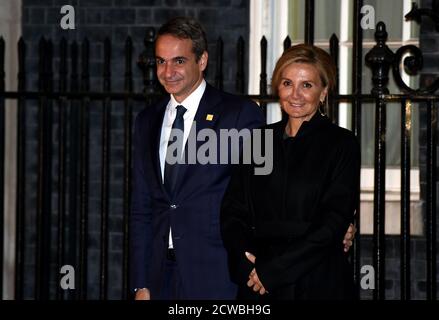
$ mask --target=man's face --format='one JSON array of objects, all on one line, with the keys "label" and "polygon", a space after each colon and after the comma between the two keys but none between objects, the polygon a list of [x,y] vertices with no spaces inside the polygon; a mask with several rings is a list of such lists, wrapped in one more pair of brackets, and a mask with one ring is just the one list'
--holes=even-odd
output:
[{"label": "man's face", "polygon": [[208,57],[207,51],[203,53],[198,62],[196,62],[196,57],[192,49],[192,41],[189,39],[180,39],[170,35],[160,35],[156,41],[155,50],[157,69],[157,77],[167,92],[173,95],[177,102],[181,102],[195,90],[201,82],[203,78],[203,72],[206,68]]}]

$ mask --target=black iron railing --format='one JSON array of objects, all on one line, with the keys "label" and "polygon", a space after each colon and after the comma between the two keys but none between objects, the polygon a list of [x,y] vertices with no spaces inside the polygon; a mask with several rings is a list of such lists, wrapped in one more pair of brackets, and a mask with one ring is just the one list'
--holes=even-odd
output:
[{"label": "black iron railing", "polygon": [[[101,92],[90,92],[90,74],[89,43],[86,39],[80,44],[74,41],[69,44],[64,38],[59,44],[60,67],[57,77],[53,71],[53,43],[43,38],[39,42],[39,79],[37,91],[27,91],[26,44],[22,38],[18,44],[18,91],[5,93],[5,42],[0,38],[0,181],[4,180],[5,138],[5,100],[17,101],[17,151],[15,297],[19,299],[25,298],[25,264],[34,264],[34,299],[87,299],[87,281],[90,264],[88,252],[90,208],[89,162],[91,150],[90,139],[90,111],[94,102],[102,103],[101,126],[100,236],[99,263],[93,267],[99,270],[99,299],[106,299],[108,294],[109,272],[109,234],[111,230],[109,215],[111,178],[110,174],[113,101],[123,104],[123,170],[122,255],[119,264],[122,272],[121,298],[129,298],[128,281],[128,249],[131,171],[131,135],[134,103],[148,104],[163,94],[155,75],[154,29],[148,29],[145,39],[145,47],[137,62],[142,72],[144,88],[142,94],[133,91],[133,43],[128,36],[125,45],[124,92],[113,92],[111,81],[111,43],[107,39],[104,45],[103,84]],[[403,82],[400,75],[400,63],[404,53],[409,52],[413,55],[403,62],[410,72],[415,72],[422,67],[422,53],[415,46],[404,46],[394,53],[386,45],[387,31],[384,23],[378,22],[375,35],[377,44],[366,56],[366,61],[362,61],[362,31],[360,24],[362,0],[354,1],[353,29],[352,94],[334,94],[329,97],[328,116],[337,123],[339,102],[351,103],[352,130],[361,142],[362,103],[375,103],[375,147],[373,263],[375,274],[374,299],[385,299],[385,239],[385,193],[386,103],[396,102],[401,104],[401,248],[400,261],[401,299],[411,299],[410,242],[410,153],[411,111],[415,102],[425,103],[427,112],[426,189],[425,197],[427,292],[427,299],[436,299],[437,208],[436,189],[437,110],[439,79],[426,88],[412,89]],[[36,103],[38,111],[37,149],[36,226],[26,225],[28,211],[26,183],[29,170],[26,166],[27,109],[30,103]],[[265,111],[269,102],[275,102],[277,98],[269,95],[267,76],[267,40],[263,36],[260,48],[261,60],[260,95],[246,95],[258,102]],[[77,287],[73,295],[65,294],[58,284],[61,276],[56,272],[54,284],[52,270],[59,270],[65,264],[75,264],[77,273]],[[237,43],[236,93],[245,94],[245,41],[241,36]],[[351,254],[358,294],[361,264],[360,206],[358,201],[355,220],[358,231]],[[223,89],[223,41],[219,38],[216,47],[215,86]],[[313,44],[314,1],[306,0],[305,41]],[[4,199],[4,184],[0,182],[0,271],[3,271]],[[370,94],[361,93],[363,63],[371,67],[373,88]],[[35,261],[29,261],[26,229],[35,227]],[[387,87],[389,70],[405,94],[389,94]],[[334,35],[330,38],[330,52],[335,62],[338,62],[339,39]],[[428,13],[415,7],[408,16],[417,19]],[[291,46],[291,40],[288,36],[283,43],[285,49]],[[57,163],[56,179],[53,178],[53,160]],[[53,188],[57,189],[57,202],[53,202]],[[55,297],[50,294],[50,285],[55,285]],[[54,222],[52,213],[55,205],[58,213]],[[57,154],[53,150],[54,140],[57,145]],[[4,277],[0,272],[0,289]],[[55,124],[58,128],[55,135],[52,129]]]}]

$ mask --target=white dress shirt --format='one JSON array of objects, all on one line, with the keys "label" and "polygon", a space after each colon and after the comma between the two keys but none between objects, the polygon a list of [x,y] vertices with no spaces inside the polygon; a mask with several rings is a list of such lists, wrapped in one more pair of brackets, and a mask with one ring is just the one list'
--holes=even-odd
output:
[{"label": "white dress shirt", "polygon": [[[176,106],[181,105],[187,109],[183,116],[184,121],[183,150],[187,141],[191,127],[201,99],[204,93],[206,86],[205,80],[203,79],[199,86],[183,101],[179,104],[171,94],[170,100],[166,108],[161,130],[159,153],[162,181],[164,182],[165,161],[168,143],[173,123],[176,116]],[[172,230],[169,231],[169,244],[168,248],[173,248],[172,234]]]}]

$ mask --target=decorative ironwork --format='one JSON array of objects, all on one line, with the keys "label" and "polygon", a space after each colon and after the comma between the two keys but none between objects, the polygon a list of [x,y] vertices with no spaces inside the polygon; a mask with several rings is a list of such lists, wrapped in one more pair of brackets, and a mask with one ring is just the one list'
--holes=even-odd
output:
[{"label": "decorative ironwork", "polygon": [[144,85],[144,90],[143,90],[145,94],[152,94],[157,93],[160,89],[156,74],[155,48],[155,29],[151,27],[147,29],[146,34],[144,41],[145,49],[139,56],[137,64],[143,73]]},{"label": "decorative ironwork", "polygon": [[219,37],[217,41],[216,50],[217,57],[216,62],[216,70],[215,81],[215,85],[218,89],[223,90],[223,51],[224,43],[221,37]]},{"label": "decorative ironwork", "polygon": [[426,16],[433,20],[435,24],[436,31],[439,32],[439,7],[436,1],[433,1],[432,8],[433,9],[422,8],[418,8],[418,7],[417,3],[413,2],[411,11],[405,15],[406,20],[413,20],[420,24],[422,19],[422,16]]},{"label": "decorative ironwork", "polygon": [[[402,78],[401,73],[401,66],[403,67],[405,72],[409,75],[415,75],[423,68],[423,56],[421,50],[417,47],[413,45],[407,45],[401,47],[396,51],[392,67],[393,76],[395,81],[399,87],[399,88],[408,93],[417,94],[431,94],[439,89],[439,78],[428,86],[414,89],[407,85]],[[432,19],[435,24],[436,31],[439,31],[439,23],[438,6],[436,1],[433,1],[433,9],[419,8],[416,3],[412,3],[412,8],[410,12],[405,15],[406,20],[413,20],[419,23],[421,23],[422,16],[426,16]],[[405,56],[410,52],[411,56]]]},{"label": "decorative ironwork", "polygon": [[[57,196],[60,201],[59,209],[67,205],[65,223],[59,223],[59,228],[69,227],[65,230],[58,230],[60,240],[64,231],[67,236],[66,244],[58,241],[57,254],[66,256],[65,263],[77,266],[78,288],[73,293],[61,293],[61,298],[86,300],[88,295],[88,281],[101,269],[110,266],[109,254],[105,253],[102,259],[90,259],[90,244],[99,236],[107,242],[108,232],[112,232],[112,225],[107,219],[99,234],[90,238],[88,225],[95,226],[97,222],[90,220],[99,208],[90,196],[93,190],[89,173],[92,147],[93,132],[98,126],[93,119],[94,102],[104,102],[107,107],[104,125],[108,126],[101,145],[106,147],[105,162],[110,154],[118,160],[119,147],[116,139],[112,140],[110,119],[121,120],[120,113],[112,113],[120,104],[111,105],[113,101],[124,101],[123,178],[124,184],[122,281],[123,299],[130,296],[128,270],[128,248],[129,230],[127,217],[130,210],[131,131],[133,117],[138,107],[149,105],[151,100],[161,94],[161,86],[157,80],[154,49],[155,31],[150,27],[145,38],[145,47],[138,60],[138,66],[143,71],[144,93],[134,92],[131,65],[133,46],[132,40],[128,37],[125,48],[125,84],[123,92],[117,92],[111,87],[110,58],[111,48],[108,41],[106,46],[105,73],[98,76],[106,81],[102,91],[93,91],[90,87],[90,77],[95,71],[90,67],[89,43],[86,38],[79,49],[78,41],[73,41],[70,46],[60,50],[60,83],[58,92],[53,91],[53,55],[49,53],[50,41],[44,40],[41,46],[38,91],[29,91],[26,85],[27,81],[25,43],[21,38],[18,47],[19,67],[17,92],[3,91],[4,61],[1,55],[4,50],[0,40],[0,110],[6,99],[17,100],[17,183],[15,297],[21,299],[54,297],[54,281],[45,281],[48,258],[41,258],[35,264],[31,251],[44,252],[53,256],[56,243],[52,242],[48,252],[48,232],[55,229],[46,222],[28,226],[25,218],[33,209],[29,200],[35,190],[27,190],[37,174],[45,184],[39,188],[38,221],[43,221],[41,213],[48,212],[53,201],[49,183],[54,185],[57,180],[46,179],[55,171],[48,168],[49,160],[55,159],[54,168],[66,169],[66,187],[58,187]],[[411,76],[423,67],[422,52],[415,46],[405,46],[393,53],[386,44],[387,34],[385,24],[381,21],[376,28],[376,45],[365,57],[373,72],[373,95],[363,94],[361,90],[362,64],[362,31],[359,20],[362,1],[356,0],[354,9],[356,30],[353,42],[352,94],[335,94],[331,97],[335,106],[332,118],[336,119],[337,104],[341,102],[353,105],[352,129],[360,143],[362,103],[376,102],[374,201],[374,230],[372,251],[376,282],[374,298],[384,300],[386,289],[385,264],[386,260],[385,205],[386,104],[390,102],[401,102],[401,151],[402,192],[401,265],[401,299],[410,299],[411,285],[416,278],[411,278],[410,265],[416,257],[410,255],[410,116],[410,103],[416,109],[422,101],[427,103],[426,130],[425,135],[428,140],[425,152],[426,254],[426,285],[427,299],[436,299],[437,240],[436,229],[437,212],[436,186],[437,104],[439,96],[423,94],[436,90],[436,83],[424,89],[413,89],[404,84],[400,74],[401,62]],[[48,115],[54,101],[59,103],[67,113],[57,113],[61,120],[49,122],[46,117],[38,116],[38,128],[45,129],[40,145],[32,146],[26,139],[35,129],[27,128],[26,111],[33,117],[32,100],[40,105],[41,115]],[[277,97],[268,95],[267,65],[267,40],[263,37],[260,50],[261,58],[260,94],[245,96],[259,102],[264,109],[268,103],[277,101]],[[240,36],[237,46],[236,92],[245,95],[245,40]],[[369,254],[360,255],[362,244],[358,230],[353,248],[357,287],[360,292],[360,261]],[[388,73],[391,67],[398,85],[410,94],[387,94]],[[39,161],[38,172],[24,160],[36,150],[38,156],[47,161]],[[104,277],[100,277],[101,298],[106,298],[109,274],[105,269]],[[53,146],[61,153],[65,147],[67,162],[59,161],[50,151]],[[331,55],[337,62],[338,40],[335,36],[331,38]],[[24,271],[38,265],[37,277]],[[98,203],[103,204],[116,193],[111,192],[104,198],[100,197]],[[38,242],[28,238],[29,229],[37,235]],[[58,139],[50,139],[53,128],[58,128]],[[102,171],[108,180],[110,187],[113,179],[106,169]],[[291,47],[291,40],[288,36],[284,42],[284,48]],[[115,125],[117,136],[121,137],[120,126]],[[70,57],[69,73],[64,69]],[[50,279],[56,277],[50,268]],[[100,247],[101,252],[109,248],[105,242],[105,248]],[[0,156],[0,167],[4,167],[3,160]],[[120,267],[119,261],[115,262],[114,268]],[[120,177],[119,168],[113,172]],[[355,218],[360,222],[358,210]],[[70,80],[67,89],[66,77]],[[81,69],[77,68],[80,60]]]},{"label": "decorative ironwork", "polygon": [[371,91],[373,95],[388,94],[387,84],[389,79],[388,75],[389,69],[392,64],[394,60],[394,54],[388,47],[385,43],[388,35],[385,24],[383,22],[379,22],[376,27],[375,38],[377,43],[366,55],[365,59],[367,64],[371,67],[372,71],[372,77],[373,87]]},{"label": "decorative ironwork", "polygon": [[283,47],[284,51],[291,47],[292,41],[291,43],[291,38],[288,36],[287,36],[284,41],[283,43]]}]

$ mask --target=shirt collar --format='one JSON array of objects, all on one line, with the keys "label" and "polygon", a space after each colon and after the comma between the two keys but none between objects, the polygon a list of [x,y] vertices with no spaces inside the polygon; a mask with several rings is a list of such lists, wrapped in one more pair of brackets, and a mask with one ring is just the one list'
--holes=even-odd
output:
[{"label": "shirt collar", "polygon": [[288,117],[281,122],[285,123],[281,126],[282,130],[282,136],[283,140],[293,139],[307,135],[311,133],[315,130],[322,124],[328,122],[329,120],[326,116],[321,114],[318,110],[312,117],[311,119],[303,122],[300,127],[295,137],[290,136],[286,133],[285,128],[287,124],[288,120]]},{"label": "shirt collar", "polygon": [[198,87],[184,100],[181,103],[177,102],[172,94],[168,106],[171,112],[175,112],[175,108],[179,105],[183,105],[186,109],[187,110],[185,113],[184,118],[191,116],[194,117],[197,110],[202,97],[206,88],[206,81],[203,79]]}]

